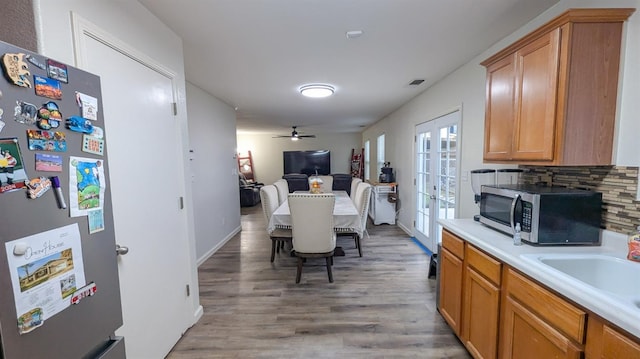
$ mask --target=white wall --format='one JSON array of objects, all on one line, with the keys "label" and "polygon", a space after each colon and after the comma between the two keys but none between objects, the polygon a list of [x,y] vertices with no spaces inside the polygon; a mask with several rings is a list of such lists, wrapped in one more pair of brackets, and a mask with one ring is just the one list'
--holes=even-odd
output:
[{"label": "white wall", "polygon": [[193,199],[196,248],[196,255],[199,265],[214,253],[240,230],[240,212],[237,164],[235,156],[236,142],[236,118],[234,109],[191,83],[187,83],[187,103],[189,122],[191,182],[195,192]]},{"label": "white wall", "polygon": [[[188,149],[189,149],[182,40],[166,26],[136,1],[61,0],[33,0],[38,38],[38,52],[44,55],[69,64],[76,64],[74,57],[71,17],[72,12],[78,15],[126,43],[129,47],[134,48],[177,75],[174,79],[177,96],[177,113],[176,119],[180,125],[180,131],[183,161],[182,166],[185,179],[185,205],[188,221],[188,238],[191,266],[188,280],[192,293],[190,299],[195,319],[201,309],[199,302],[193,219],[192,191],[188,167]],[[149,146],[156,146],[154,142]],[[141,140],[147,137],[141,136]]]},{"label": "white wall", "polygon": [[[479,63],[569,8],[600,7],[627,7],[640,8],[640,0],[564,0],[512,34],[500,41],[472,60],[437,83],[385,118],[365,130],[362,137],[363,141],[371,140],[372,166],[375,165],[373,159],[376,153],[376,137],[382,133],[386,133],[386,159],[391,162],[396,172],[400,204],[398,224],[406,230],[413,230],[414,211],[415,203],[413,196],[414,188],[413,182],[414,174],[414,142],[415,126],[458,108],[462,110],[460,175],[462,180],[469,170],[480,168],[500,168],[501,166],[482,163],[484,122],[485,70]],[[637,115],[640,111],[638,100],[640,93],[640,72],[637,65],[640,61],[640,15],[636,11],[627,23],[625,45],[623,56],[622,79],[620,84],[617,137],[615,163],[622,166],[640,166],[640,161],[634,139],[640,131],[640,121],[637,121]],[[467,181],[459,181],[458,218],[468,218],[477,213],[477,206],[473,201],[473,194],[468,177]],[[375,173],[375,168],[371,168],[371,173]]]},{"label": "white wall", "polygon": [[331,173],[350,173],[350,161],[352,148],[358,152],[362,148],[361,135],[357,133],[339,133],[322,134],[316,133],[317,138],[305,138],[298,141],[292,141],[286,138],[272,138],[274,135],[254,134],[238,134],[237,138],[238,150],[241,154],[246,154],[248,150],[251,150],[255,172],[255,177],[258,182],[270,184],[283,176],[283,151],[310,150],[331,150]]}]

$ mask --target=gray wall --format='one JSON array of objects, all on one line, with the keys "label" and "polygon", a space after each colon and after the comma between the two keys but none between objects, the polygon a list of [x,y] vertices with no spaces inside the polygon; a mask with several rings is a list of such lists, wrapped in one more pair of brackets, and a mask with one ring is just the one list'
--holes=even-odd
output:
[{"label": "gray wall", "polygon": [[190,170],[193,192],[194,220],[196,243],[196,257],[200,265],[240,230],[240,213],[237,163],[235,158],[236,138],[236,119],[234,109],[189,82],[186,88],[190,147]]},{"label": "gray wall", "polygon": [[34,52],[37,52],[37,38],[35,28],[33,8],[31,0],[3,0],[1,5],[0,16],[0,40],[7,42]]},{"label": "gray wall", "polygon": [[358,150],[362,147],[360,133],[314,133],[317,138],[306,138],[294,142],[287,138],[273,138],[273,134],[245,134],[239,133],[237,137],[238,151],[244,155],[250,150],[252,154],[255,178],[259,182],[269,184],[282,177],[283,173],[283,151],[312,150],[331,150],[331,173],[350,173],[350,164],[351,152],[354,148]]}]

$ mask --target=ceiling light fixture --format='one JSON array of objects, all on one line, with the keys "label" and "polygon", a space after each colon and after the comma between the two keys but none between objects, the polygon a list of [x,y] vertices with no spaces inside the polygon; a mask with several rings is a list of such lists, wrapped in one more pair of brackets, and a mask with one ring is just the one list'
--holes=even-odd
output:
[{"label": "ceiling light fixture", "polygon": [[299,90],[302,95],[306,97],[315,98],[322,98],[330,96],[335,92],[335,87],[327,84],[308,84],[300,87]]}]

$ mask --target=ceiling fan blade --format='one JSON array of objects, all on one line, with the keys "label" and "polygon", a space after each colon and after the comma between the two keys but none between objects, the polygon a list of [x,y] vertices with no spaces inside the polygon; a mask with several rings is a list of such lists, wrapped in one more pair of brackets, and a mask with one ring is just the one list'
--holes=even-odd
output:
[{"label": "ceiling fan blade", "polygon": [[288,138],[292,139],[309,138],[314,138],[317,136],[313,135],[302,135],[298,133],[296,129],[298,127],[296,126],[292,126],[293,131],[292,132],[290,135],[279,135],[271,137],[273,138]]}]

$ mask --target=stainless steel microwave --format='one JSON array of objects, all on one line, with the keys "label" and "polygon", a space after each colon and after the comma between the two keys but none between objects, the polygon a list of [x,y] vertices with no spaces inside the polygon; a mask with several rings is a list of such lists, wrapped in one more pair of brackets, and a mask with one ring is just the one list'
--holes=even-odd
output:
[{"label": "stainless steel microwave", "polygon": [[560,187],[548,187],[532,185],[509,185],[493,186],[485,185],[481,187],[480,210],[480,222],[488,226],[510,235],[514,233],[516,223],[520,223],[522,240],[528,244],[539,245],[600,245],[600,228],[602,212],[602,193],[584,190],[571,189]]}]

